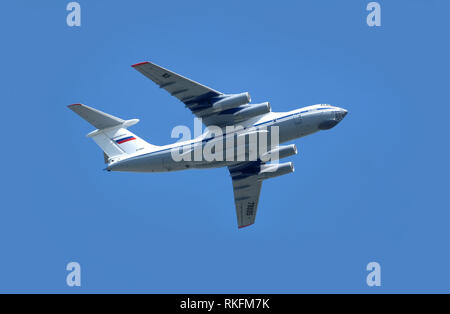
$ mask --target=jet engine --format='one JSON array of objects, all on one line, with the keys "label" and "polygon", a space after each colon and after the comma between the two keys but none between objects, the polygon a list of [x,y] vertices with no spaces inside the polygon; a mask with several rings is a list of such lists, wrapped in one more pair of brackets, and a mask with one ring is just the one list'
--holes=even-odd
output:
[{"label": "jet engine", "polygon": [[292,162],[286,162],[288,163],[276,164],[269,164],[261,165],[261,169],[257,176],[258,176],[258,180],[265,180],[267,179],[276,177],[294,172],[295,170]]},{"label": "jet engine", "polygon": [[234,166],[229,168],[233,180],[241,180],[246,179],[250,177],[255,177],[260,181],[276,177],[294,172],[294,167],[292,162],[290,162],[279,164],[262,164],[259,162],[251,162],[251,163]]},{"label": "jet engine", "polygon": [[253,104],[243,108],[240,110],[232,114],[235,116],[240,120],[244,120],[247,119],[261,115],[268,113],[271,111],[271,107],[268,101],[264,103],[258,104]]},{"label": "jet engine", "polygon": [[231,95],[226,96],[226,97],[219,100],[212,105],[212,111],[215,112],[223,111],[229,109],[238,107],[242,105],[247,104],[251,102],[251,98],[248,92],[243,93]]},{"label": "jet engine", "polygon": [[288,157],[294,155],[296,155],[298,152],[297,148],[295,144],[291,144],[293,145],[284,146],[280,146],[276,147],[265,153],[261,155],[261,160],[265,162],[271,160],[277,160]]}]

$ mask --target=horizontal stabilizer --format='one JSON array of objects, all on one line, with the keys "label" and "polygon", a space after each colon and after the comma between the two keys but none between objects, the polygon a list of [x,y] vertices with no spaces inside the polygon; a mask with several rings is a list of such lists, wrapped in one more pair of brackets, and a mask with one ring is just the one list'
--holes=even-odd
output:
[{"label": "horizontal stabilizer", "polygon": [[100,130],[116,126],[121,125],[125,122],[125,120],[118,118],[98,110],[82,104],[74,104],[68,106],[69,108],[95,127]]},{"label": "horizontal stabilizer", "polygon": [[134,125],[139,122],[139,119],[124,120],[82,104],[76,104],[67,106],[97,129],[89,133],[87,136],[93,139],[96,143],[104,152],[104,159],[106,163],[111,163],[117,161],[125,155],[128,155],[143,151],[153,151],[158,149],[158,146],[150,144],[128,130],[127,128]]}]

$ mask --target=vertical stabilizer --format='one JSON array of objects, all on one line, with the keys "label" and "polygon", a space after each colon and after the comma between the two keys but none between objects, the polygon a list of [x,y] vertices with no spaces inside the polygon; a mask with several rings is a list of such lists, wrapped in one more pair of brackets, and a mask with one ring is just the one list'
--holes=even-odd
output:
[{"label": "vertical stabilizer", "polygon": [[118,118],[82,104],[75,104],[68,107],[92,125],[98,129],[88,134],[104,152],[105,158],[105,162],[109,163],[115,161],[124,155],[128,155],[145,150],[150,151],[155,150],[159,147],[151,144],[150,144],[128,130],[127,128],[139,122],[139,119],[125,120]]}]

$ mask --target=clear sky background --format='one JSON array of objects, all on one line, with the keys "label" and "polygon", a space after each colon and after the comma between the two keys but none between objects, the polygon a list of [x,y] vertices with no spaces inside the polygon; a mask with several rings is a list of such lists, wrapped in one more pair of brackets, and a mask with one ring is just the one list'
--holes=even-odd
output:
[{"label": "clear sky background", "polygon": [[[368,1],[81,1],[82,27],[69,28],[66,24],[66,1],[10,1],[3,3],[0,18],[1,48],[0,52],[2,119],[0,242],[0,292],[155,292],[168,293],[449,292],[450,269],[449,159],[449,1],[441,0],[379,1],[382,7],[382,28],[369,28],[366,23]],[[255,226],[238,231],[231,182],[227,169],[199,170],[158,174],[105,173],[101,149],[84,136],[93,128],[65,107],[69,104],[81,102],[125,119],[138,118],[142,121],[130,130],[157,146],[175,141],[170,136],[173,126],[184,124],[193,127],[193,116],[182,104],[129,66],[147,59],[225,93],[250,92],[254,102],[270,101],[274,111],[285,111],[322,102],[349,109],[349,115],[335,128],[296,141],[300,154],[291,158],[297,172],[264,182]],[[66,264],[73,261],[82,264],[82,288],[69,288],[66,284]],[[366,264],[375,261],[382,265],[382,288],[369,288],[366,284]]]}]

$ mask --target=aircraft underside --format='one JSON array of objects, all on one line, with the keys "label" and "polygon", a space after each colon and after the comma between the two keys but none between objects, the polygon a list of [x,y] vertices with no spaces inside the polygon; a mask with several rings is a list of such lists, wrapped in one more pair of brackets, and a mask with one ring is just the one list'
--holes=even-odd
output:
[{"label": "aircraft underside", "polygon": [[[182,102],[198,118],[206,125],[207,133],[195,139],[164,146],[152,145],[127,129],[140,121],[138,119],[126,120],[118,118],[82,104],[69,105],[71,109],[97,129],[87,135],[102,148],[108,171],[147,172],[164,172],[197,169],[228,167],[232,179],[238,225],[239,229],[254,223],[262,184],[264,180],[294,172],[294,165],[290,162],[279,163],[279,160],[297,154],[296,145],[281,145],[287,142],[323,130],[331,129],[339,123],[348,112],[344,109],[328,105],[314,105],[287,112],[273,112],[269,103],[252,104],[249,93],[231,94],[224,94],[149,62],[143,62],[132,66],[137,70]],[[228,132],[229,126],[234,131]]]}]

